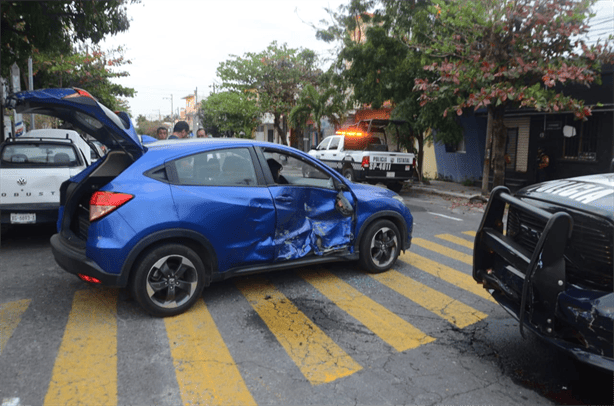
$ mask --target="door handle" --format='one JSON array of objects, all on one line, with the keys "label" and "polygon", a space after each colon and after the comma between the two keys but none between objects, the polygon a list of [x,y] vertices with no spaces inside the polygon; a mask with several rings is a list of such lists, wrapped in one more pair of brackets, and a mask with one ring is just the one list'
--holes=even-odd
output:
[{"label": "door handle", "polygon": [[293,200],[294,199],[290,196],[287,195],[277,196],[276,201],[277,201],[285,203],[292,202]]}]

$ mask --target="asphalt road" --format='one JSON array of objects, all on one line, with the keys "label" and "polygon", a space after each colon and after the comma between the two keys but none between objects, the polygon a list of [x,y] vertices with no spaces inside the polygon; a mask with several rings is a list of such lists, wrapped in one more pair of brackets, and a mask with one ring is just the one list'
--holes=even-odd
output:
[{"label": "asphalt road", "polygon": [[125,291],[91,286],[62,271],[53,260],[48,241],[54,227],[25,227],[2,234],[0,271],[0,405],[80,404],[119,405],[259,404],[264,405],[545,404],[612,404],[612,375],[582,366],[531,336],[522,340],[516,323],[471,278],[472,233],[477,229],[482,213],[479,207],[450,199],[408,192],[403,195],[415,218],[414,240],[411,250],[404,254],[392,271],[379,275],[367,275],[352,263],[309,268],[235,279],[210,286],[195,309],[172,319],[155,319],[144,313]]}]

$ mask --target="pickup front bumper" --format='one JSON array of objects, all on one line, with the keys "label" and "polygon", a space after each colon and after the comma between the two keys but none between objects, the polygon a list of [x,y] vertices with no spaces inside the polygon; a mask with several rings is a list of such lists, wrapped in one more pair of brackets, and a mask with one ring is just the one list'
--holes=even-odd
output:
[{"label": "pickup front bumper", "polygon": [[[614,293],[587,289],[568,283],[566,277],[565,251],[573,226],[573,221],[570,215],[562,211],[550,213],[512,196],[506,187],[498,187],[493,190],[475,239],[474,247],[473,278],[487,289],[501,306],[519,321],[520,332],[523,337],[525,328],[530,330],[546,341],[570,354],[578,360],[614,372],[613,344],[614,330]],[[539,237],[533,253],[502,231],[506,204],[517,210],[527,213],[545,223],[543,230],[533,230]]]}]

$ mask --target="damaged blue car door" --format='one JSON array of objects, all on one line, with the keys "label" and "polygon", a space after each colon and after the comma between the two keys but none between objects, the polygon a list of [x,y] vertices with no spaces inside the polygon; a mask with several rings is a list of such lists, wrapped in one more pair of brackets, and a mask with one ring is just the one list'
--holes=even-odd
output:
[{"label": "damaged blue car door", "polygon": [[273,238],[275,223],[275,208],[259,166],[254,166],[254,150],[249,147],[208,150],[206,151],[174,160],[173,165],[177,182],[171,188],[179,220],[185,220],[185,225],[198,224],[200,228],[198,232],[207,238],[214,248],[217,256],[219,269],[223,271],[236,267],[272,262],[275,251]]},{"label": "damaged blue car door", "polygon": [[353,213],[354,199],[349,190],[338,190],[339,183],[323,169],[284,150],[272,148],[262,148],[264,159],[270,171],[269,188],[276,209],[275,244],[275,261],[293,260],[312,255],[322,256],[330,254],[352,252],[354,219]]}]

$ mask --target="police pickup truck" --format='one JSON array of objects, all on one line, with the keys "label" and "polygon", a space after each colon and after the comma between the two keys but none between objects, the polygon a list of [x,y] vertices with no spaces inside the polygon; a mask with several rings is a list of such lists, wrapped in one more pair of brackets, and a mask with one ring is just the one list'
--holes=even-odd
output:
[{"label": "police pickup truck", "polygon": [[9,225],[44,223],[53,223],[57,221],[60,202],[60,184],[85,169],[92,161],[92,152],[89,144],[74,130],[60,129],[40,129],[31,131],[17,138],[10,138],[0,145],[0,180],[2,187],[0,191],[0,221],[3,228]]},{"label": "police pickup truck", "polygon": [[338,130],[336,134],[325,138],[316,148],[309,151],[310,155],[319,159],[329,166],[342,173],[344,177],[353,182],[383,183],[390,189],[396,192],[400,192],[404,181],[411,179],[414,173],[415,163],[415,155],[411,153],[391,152],[389,145],[386,130],[392,120],[363,120],[351,126]]}]

